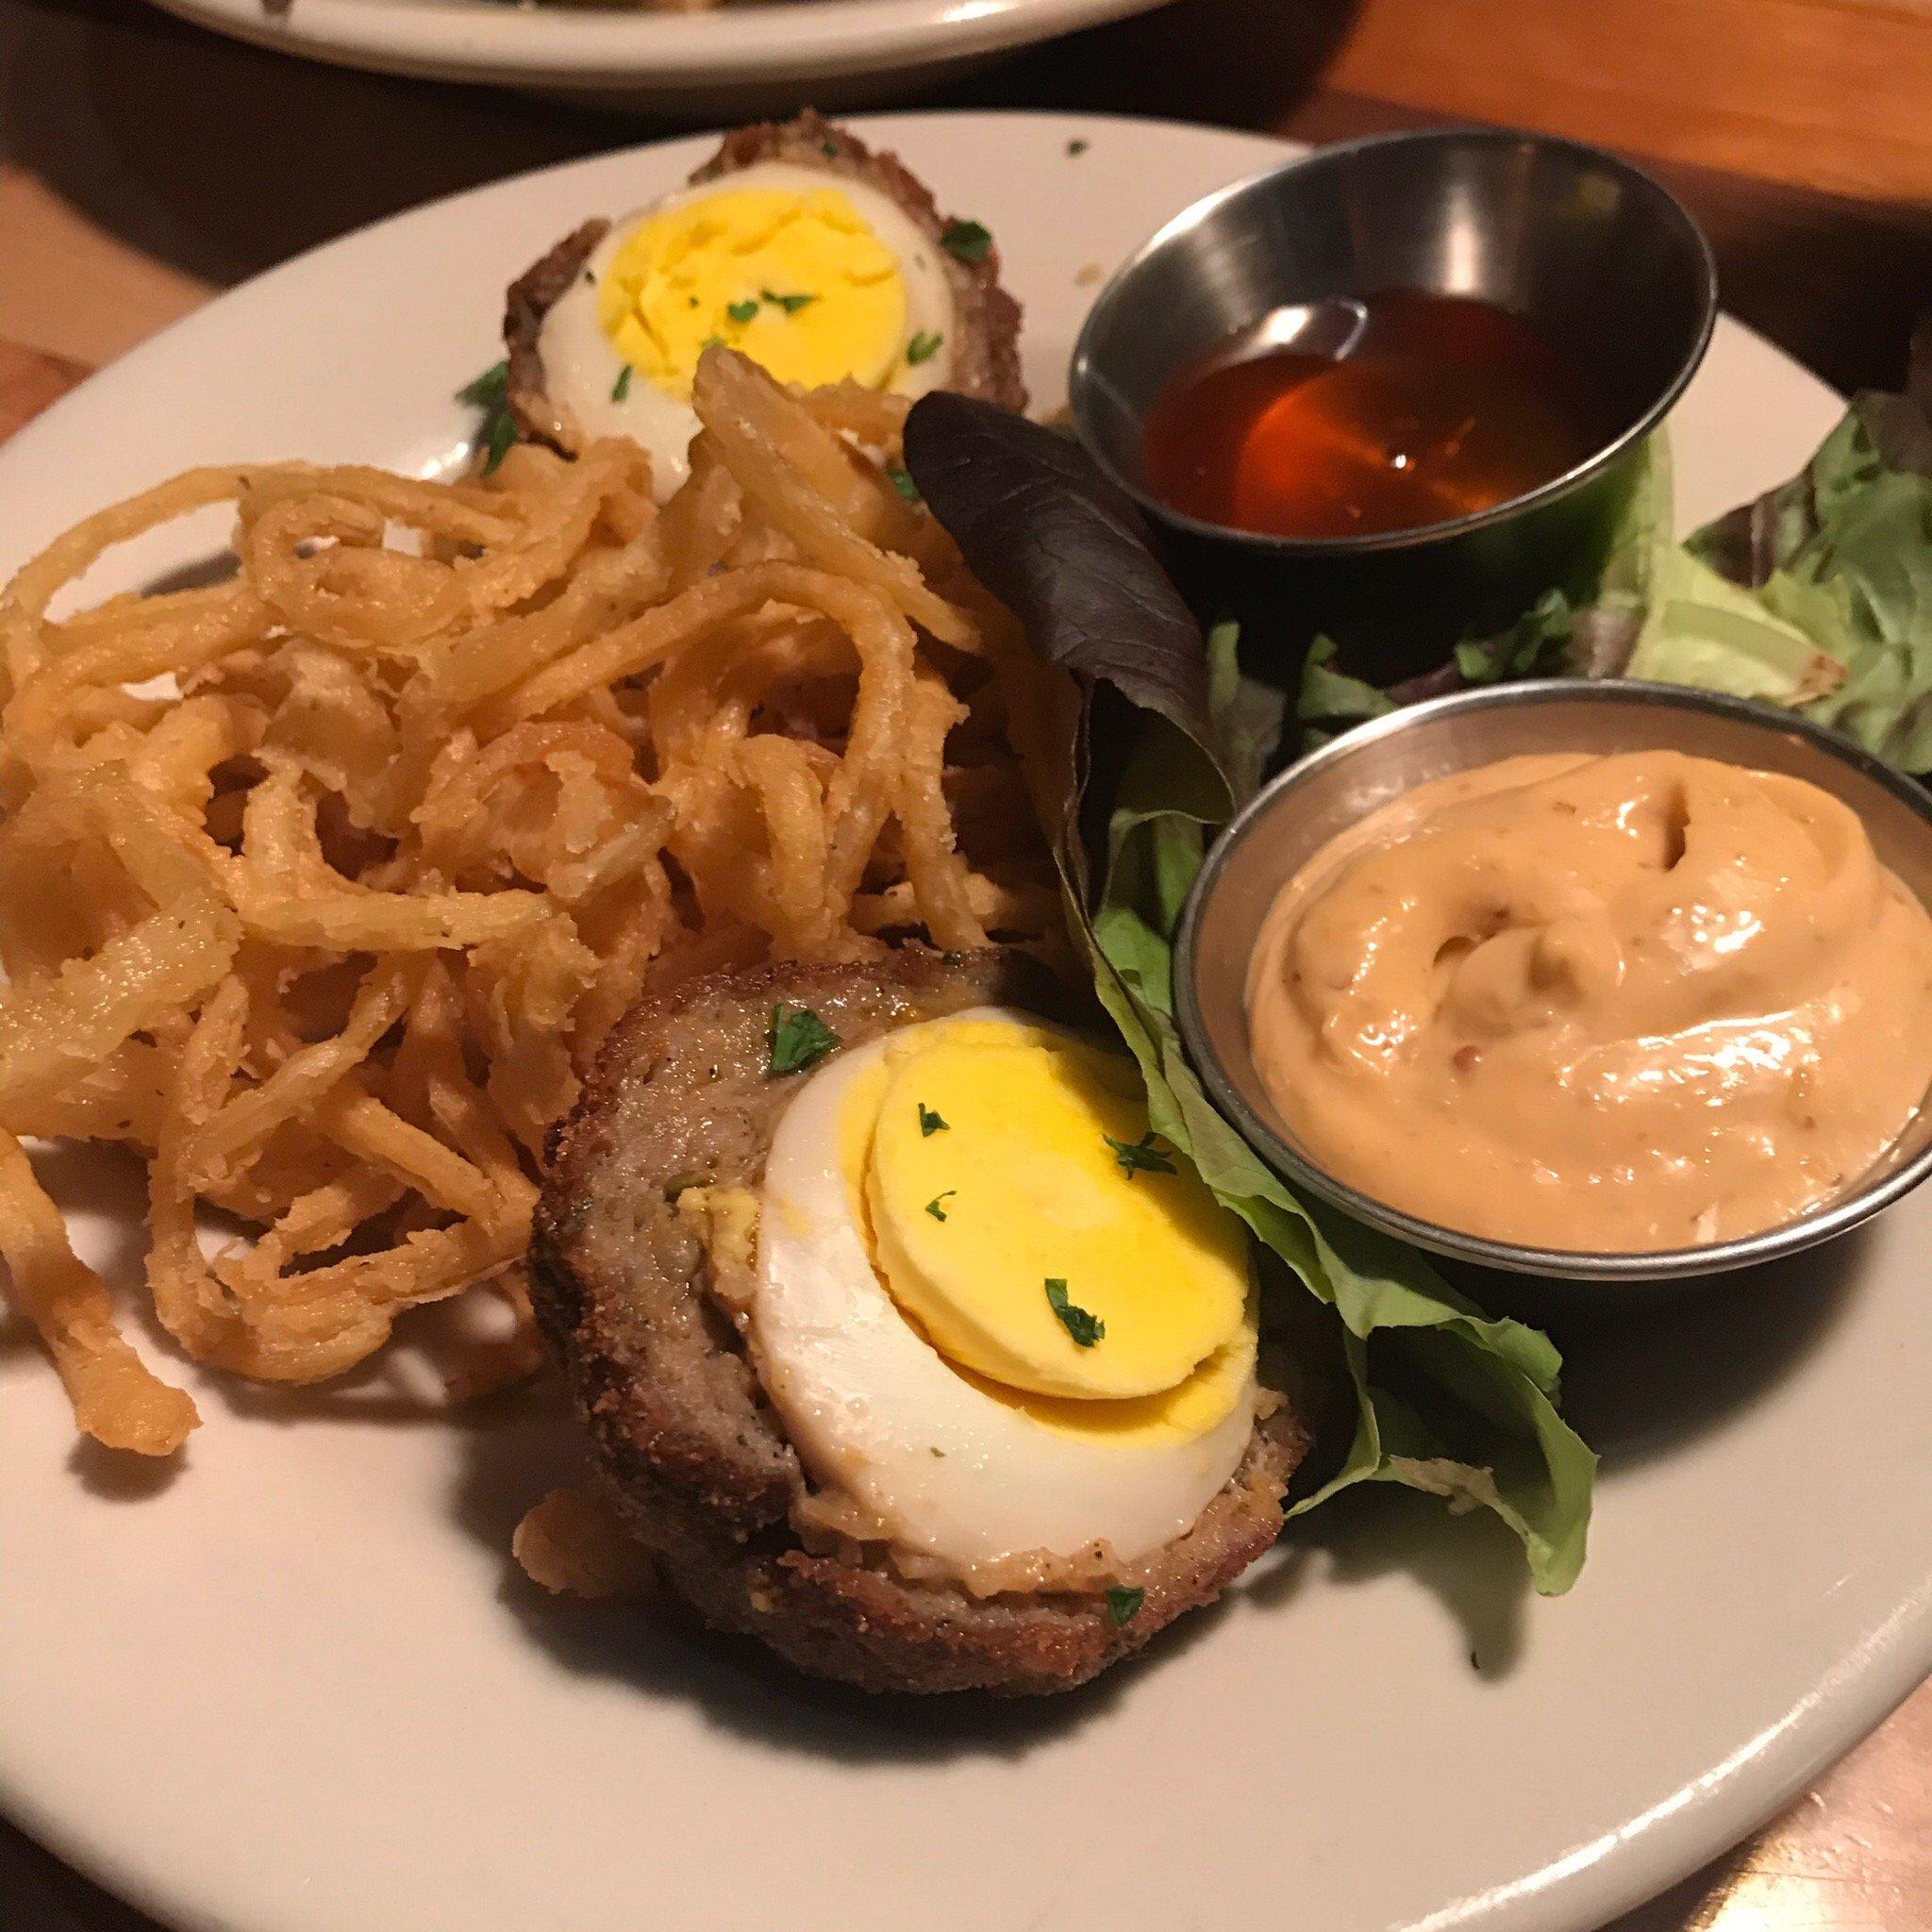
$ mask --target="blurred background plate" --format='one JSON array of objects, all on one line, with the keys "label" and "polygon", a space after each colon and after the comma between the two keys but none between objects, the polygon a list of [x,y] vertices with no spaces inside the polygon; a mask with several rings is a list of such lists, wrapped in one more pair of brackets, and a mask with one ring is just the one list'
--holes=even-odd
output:
[{"label": "blurred background plate", "polygon": [[177,15],[257,44],[342,65],[439,79],[522,86],[593,104],[650,108],[688,122],[696,114],[744,115],[810,98],[824,109],[879,100],[962,71],[987,56],[1155,8],[1161,0],[787,0],[675,11],[557,0],[506,4],[504,0],[153,0]]}]

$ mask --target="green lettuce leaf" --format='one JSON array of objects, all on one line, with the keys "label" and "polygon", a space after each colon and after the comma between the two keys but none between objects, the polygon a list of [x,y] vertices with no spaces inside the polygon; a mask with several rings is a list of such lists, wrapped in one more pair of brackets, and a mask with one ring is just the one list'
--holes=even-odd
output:
[{"label": "green lettuce leaf", "polygon": [[1581,599],[1554,588],[1505,633],[1464,641],[1439,670],[1382,691],[1336,672],[1330,651],[1318,644],[1307,662],[1297,712],[1312,741],[1410,701],[1495,679],[1531,675],[1630,676],[1679,684],[1799,709],[1910,774],[1932,774],[1932,323],[1920,330],[1907,388],[1899,394],[1861,393],[1801,473],[1676,543],[1672,538],[1669,458],[1661,435],[1652,439],[1594,582]]},{"label": "green lettuce leaf", "polygon": [[1699,688],[1775,704],[1797,705],[1843,681],[1843,661],[1823,648],[1805,628],[1781,617],[1770,603],[1724,579],[1687,550],[1674,546],[1660,560],[1654,596],[1624,674],[1632,677]]},{"label": "green lettuce leaf", "polygon": [[1799,475],[1694,534],[1684,546],[1671,548],[1630,672],[1798,708],[1909,773],[1932,770],[1932,386],[1924,347],[1912,390],[1900,396],[1859,396]]},{"label": "green lettuce leaf", "polygon": [[[1420,1254],[1327,1210],[1300,1203],[1216,1110],[1185,1060],[1172,1012],[1173,940],[1208,835],[1254,788],[1283,736],[1282,696],[1240,675],[1232,628],[1218,629],[1208,645],[1143,544],[1128,507],[1074,446],[988,405],[939,394],[920,400],[908,418],[904,452],[914,481],[975,573],[1020,617],[1042,656],[1073,674],[1083,693],[1081,715],[1056,754],[1066,796],[1054,839],[1073,937],[1087,949],[1098,996],[1141,1066],[1153,1124],[1325,1308],[1356,1402],[1351,1439],[1339,1467],[1301,1510],[1358,1481],[1394,1482],[1496,1512],[1522,1538],[1536,1588],[1551,1594],[1568,1589],[1583,1561],[1595,1458],[1557,1412],[1559,1355],[1543,1336],[1515,1322],[1488,1319],[1444,1283]],[[1105,848],[1104,887],[1094,898],[1083,834],[1089,792],[1098,792]],[[1118,774],[1095,775],[1091,744],[1131,747]],[[1109,706],[1104,734],[1093,729],[1099,706]]]},{"label": "green lettuce leaf", "polygon": [[1901,395],[1861,394],[1799,475],[1694,534],[1686,548],[1706,567],[1813,646],[1815,666],[1807,685],[1789,700],[1908,773],[1932,772],[1932,323],[1921,329],[1907,388]]},{"label": "green lettuce leaf", "polygon": [[[1173,1015],[1173,937],[1214,821],[1188,800],[1189,748],[1161,722],[1149,719],[1124,775],[1110,822],[1106,883],[1091,924],[1099,995],[1142,1069],[1154,1130],[1191,1159],[1213,1191],[1339,1319],[1341,1356],[1357,1399],[1357,1421],[1345,1457],[1326,1483],[1293,1506],[1295,1514],[1360,1481],[1396,1482],[1446,1497],[1453,1508],[1490,1507],[1521,1538],[1538,1591],[1559,1594],[1573,1583],[1583,1561],[1596,1458],[1557,1412],[1559,1356],[1545,1337],[1517,1322],[1487,1318],[1441,1279],[1421,1254],[1332,1210],[1302,1202],[1254,1153],[1208,1099],[1186,1059]],[[1214,689],[1238,697],[1231,633],[1213,639]]]}]

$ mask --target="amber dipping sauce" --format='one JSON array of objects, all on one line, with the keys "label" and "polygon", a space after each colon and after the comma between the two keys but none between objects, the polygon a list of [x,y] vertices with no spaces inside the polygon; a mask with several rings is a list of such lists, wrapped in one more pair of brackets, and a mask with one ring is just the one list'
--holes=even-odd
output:
[{"label": "amber dipping sauce", "polygon": [[1142,428],[1144,476],[1150,492],[1176,510],[1208,524],[1290,538],[1332,539],[1418,529],[1491,508],[1549,482],[1596,452],[1607,433],[1584,371],[1559,357],[1527,321],[1488,301],[1396,289],[1362,298],[1340,356],[1247,341],[1185,368],[1158,398]]}]

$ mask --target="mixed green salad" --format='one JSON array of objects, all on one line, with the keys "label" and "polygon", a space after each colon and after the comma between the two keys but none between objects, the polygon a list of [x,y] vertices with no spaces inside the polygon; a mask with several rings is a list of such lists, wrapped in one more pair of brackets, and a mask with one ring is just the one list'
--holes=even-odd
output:
[{"label": "mixed green salad", "polygon": [[1676,542],[1673,537],[1670,459],[1663,435],[1652,439],[1591,596],[1577,601],[1552,590],[1507,632],[1462,641],[1440,671],[1385,692],[1338,673],[1325,645],[1311,652],[1297,707],[1302,724],[1316,736],[1441,691],[1524,675],[1627,676],[1687,685],[1799,709],[1910,774],[1932,773],[1932,325],[1922,333],[1904,393],[1862,393],[1799,475]]},{"label": "mixed green salad", "polygon": [[1218,1111],[1187,1064],[1174,1016],[1171,960],[1180,912],[1209,840],[1280,757],[1287,732],[1315,738],[1444,690],[1527,675],[1635,676],[1692,685],[1801,709],[1912,774],[1932,773],[1932,331],[1926,334],[1904,394],[1861,394],[1801,474],[1677,543],[1672,534],[1668,451],[1655,439],[1588,596],[1550,591],[1505,633],[1463,641],[1437,672],[1385,691],[1344,675],[1323,644],[1311,649],[1295,704],[1241,675],[1230,632],[1205,638],[1144,542],[1134,508],[1067,439],[983,404],[941,393],[922,400],[907,424],[906,468],[976,574],[1023,620],[1037,649],[1077,679],[1082,713],[1065,735],[1056,849],[1074,932],[1091,961],[1097,993],[1144,1072],[1153,1124],[1311,1296],[1353,1390],[1356,1418],[1346,1453],[1323,1484],[1293,1506],[1303,1511],[1358,1481],[1392,1482],[1494,1511],[1521,1539],[1537,1589],[1566,1591],[1583,1563],[1596,1457],[1559,1413],[1559,1354],[1546,1337],[1517,1321],[1486,1317],[1421,1254],[1290,1191]]}]

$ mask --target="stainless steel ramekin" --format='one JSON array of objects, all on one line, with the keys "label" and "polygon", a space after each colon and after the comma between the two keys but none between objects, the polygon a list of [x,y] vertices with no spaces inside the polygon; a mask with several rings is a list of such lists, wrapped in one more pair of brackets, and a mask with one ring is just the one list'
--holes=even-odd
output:
[{"label": "stainless steel ramekin", "polygon": [[1279,889],[1334,836],[1423,782],[1526,753],[1672,750],[1799,777],[1816,785],[1857,811],[1882,862],[1932,907],[1932,794],[1834,733],[1756,704],[1682,688],[1628,681],[1542,680],[1469,691],[1400,710],[1349,732],[1276,776],[1224,829],[1210,852],[1186,908],[1174,958],[1177,1019],[1191,1058],[1216,1101],[1262,1158],[1289,1182],[1408,1242],[1472,1266],[1583,1282],[1657,1281],[1730,1270],[1782,1257],[1844,1232],[1900,1199],[1932,1173],[1932,1106],[1922,1105],[1893,1146],[1856,1184],[1795,1219],[1751,1235],[1707,1245],[1638,1253],[1567,1252],[1498,1241],[1419,1220],[1335,1177],[1302,1148],[1269,1099],[1250,1057],[1245,1014],[1245,976],[1259,927]]}]

